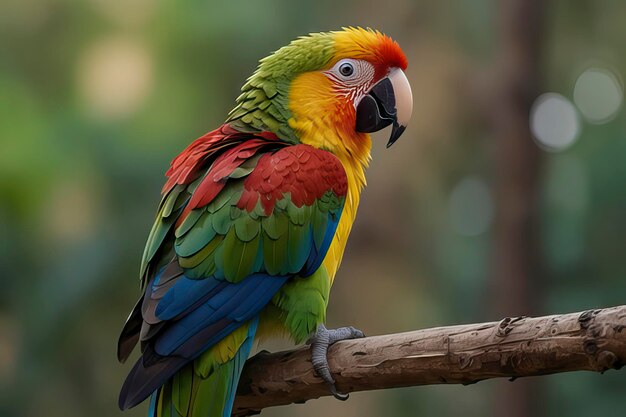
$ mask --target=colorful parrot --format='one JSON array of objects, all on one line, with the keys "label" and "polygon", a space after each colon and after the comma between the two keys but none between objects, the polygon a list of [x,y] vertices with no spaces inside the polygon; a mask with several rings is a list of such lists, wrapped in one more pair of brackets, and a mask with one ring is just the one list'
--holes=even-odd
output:
[{"label": "colorful parrot", "polygon": [[139,340],[142,352],[120,391],[119,408],[131,408],[150,396],[149,417],[230,417],[241,371],[256,339],[287,334],[298,344],[310,339],[313,367],[338,399],[348,398],[336,390],[326,357],[328,346],[339,340],[364,336],[352,326],[329,331],[324,325],[330,288],[342,258],[365,181],[364,173],[370,159],[371,140],[369,134],[392,124],[388,147],[395,142],[405,129],[412,112],[412,92],[404,72],[408,61],[396,42],[375,30],[348,27],[340,31],[311,34],[296,40],[260,61],[258,68],[242,88],[242,92],[224,124],[194,141],[170,164],[155,222],[146,243],[140,273],[143,293],[128,318],[118,341],[118,359],[124,363]]}]

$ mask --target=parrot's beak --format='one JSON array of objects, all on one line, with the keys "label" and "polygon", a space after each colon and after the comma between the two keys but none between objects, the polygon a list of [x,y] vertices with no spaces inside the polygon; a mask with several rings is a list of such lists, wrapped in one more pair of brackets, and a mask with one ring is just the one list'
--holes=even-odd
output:
[{"label": "parrot's beak", "polygon": [[393,68],[388,75],[373,86],[367,95],[363,97],[357,107],[356,122],[356,131],[364,133],[376,132],[392,124],[393,125],[390,138],[387,144],[388,148],[401,136],[409,122],[412,112],[413,102],[411,88],[407,78],[403,71],[398,68]]}]

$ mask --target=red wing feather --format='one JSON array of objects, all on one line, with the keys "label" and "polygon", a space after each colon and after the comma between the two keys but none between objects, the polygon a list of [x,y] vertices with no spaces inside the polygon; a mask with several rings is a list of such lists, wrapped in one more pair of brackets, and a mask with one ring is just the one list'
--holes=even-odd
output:
[{"label": "red wing feather", "polygon": [[344,168],[338,159],[328,152],[319,150],[307,145],[294,145],[280,149],[274,153],[262,155],[254,171],[244,181],[244,191],[237,206],[249,212],[253,210],[259,199],[267,216],[273,211],[276,201],[284,197],[285,193],[289,193],[292,202],[298,207],[305,205],[312,205],[315,200],[321,198],[327,191],[332,191],[339,197],[345,196],[347,192],[347,182]]},{"label": "red wing feather", "polygon": [[168,179],[162,190],[162,194],[168,193],[176,184],[188,184],[195,180],[199,176],[207,161],[211,156],[215,155],[222,149],[251,139],[257,137],[266,141],[275,141],[280,144],[280,141],[275,134],[268,132],[262,132],[253,134],[239,132],[226,123],[219,128],[207,133],[194,141],[182,152],[173,160],[170,167],[166,173]]}]

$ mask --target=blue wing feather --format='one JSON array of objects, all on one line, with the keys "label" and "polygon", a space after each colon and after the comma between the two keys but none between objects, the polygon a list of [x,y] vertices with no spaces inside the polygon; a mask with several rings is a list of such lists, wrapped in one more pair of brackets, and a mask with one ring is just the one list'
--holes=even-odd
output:
[{"label": "blue wing feather", "polygon": [[[157,307],[157,315],[159,319],[181,314],[183,306],[194,306],[207,292],[213,295],[179,320],[174,322],[156,338],[154,346],[156,353],[163,356],[172,355],[196,334],[226,318],[228,322],[224,328],[235,328],[256,315],[270,300],[287,279],[287,276],[278,277],[265,274],[253,274],[236,284],[220,281],[214,278],[208,278],[201,280],[192,280],[186,277],[180,278],[170,291],[177,295],[170,297],[168,291],[159,305],[169,300],[173,300],[162,309],[170,314],[162,317]],[[223,331],[220,331],[197,347],[197,355],[223,338]],[[184,286],[185,291],[175,291],[178,285]],[[214,282],[203,285],[204,281]],[[211,291],[219,287],[217,292]],[[201,291],[206,293],[197,294]]]},{"label": "blue wing feather", "polygon": [[164,321],[172,319],[186,311],[192,310],[194,305],[211,295],[211,293],[222,289],[229,283],[212,278],[198,280],[190,279],[183,275],[165,294],[157,306],[155,312],[158,319]]},{"label": "blue wing feather", "polygon": [[[334,216],[330,213],[328,214],[329,220],[328,218],[327,226],[322,243],[318,251],[314,242],[311,243],[311,251],[304,268],[303,275],[308,276],[314,273],[321,265],[331,244],[338,226],[339,216]],[[313,234],[311,234],[311,240],[313,240]]]}]

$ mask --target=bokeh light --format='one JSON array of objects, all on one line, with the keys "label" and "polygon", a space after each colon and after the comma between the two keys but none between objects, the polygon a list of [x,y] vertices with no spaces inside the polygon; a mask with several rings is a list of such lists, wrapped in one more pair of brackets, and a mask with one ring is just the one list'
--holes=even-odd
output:
[{"label": "bokeh light", "polygon": [[494,211],[492,198],[489,188],[483,179],[475,177],[466,177],[459,182],[453,189],[450,194],[448,208],[450,223],[454,230],[460,234],[466,236],[477,236],[487,231],[492,222]]},{"label": "bokeh light", "polygon": [[580,133],[580,122],[575,108],[569,100],[561,95],[556,93],[546,93],[539,96],[535,101],[531,109],[530,116],[530,126],[532,134],[536,141],[543,149],[551,151],[561,151],[571,146],[576,140]]},{"label": "bokeh light", "polygon": [[587,121],[598,124],[607,122],[614,118],[621,107],[623,100],[623,87],[617,76],[609,69],[597,67],[591,67],[582,72],[575,83],[573,99],[576,105]]},{"label": "bokeh light", "polygon": [[88,47],[79,61],[78,76],[79,91],[91,116],[95,118],[108,120],[115,119],[130,115],[136,111],[145,100],[152,87],[153,81],[153,65],[151,57],[146,47],[141,43],[133,39],[113,37],[101,40]]}]

